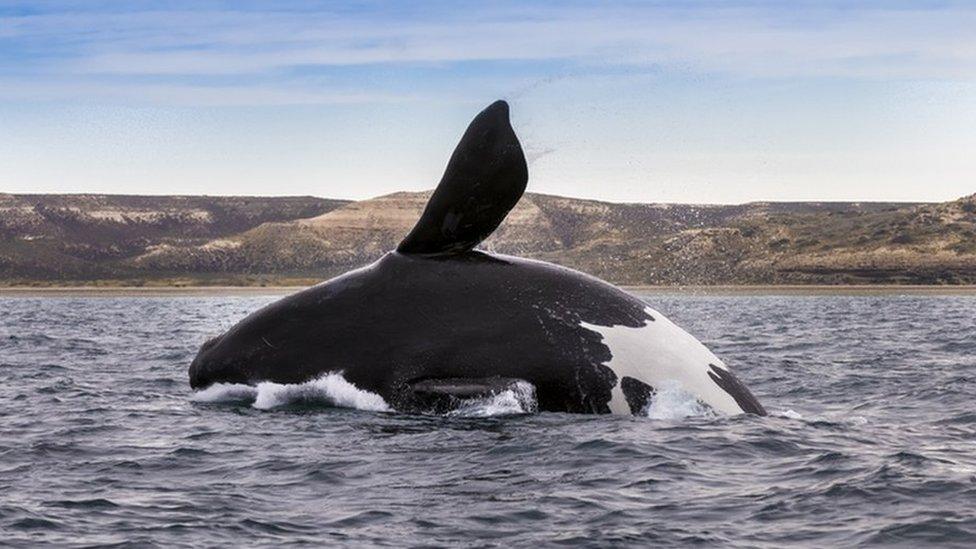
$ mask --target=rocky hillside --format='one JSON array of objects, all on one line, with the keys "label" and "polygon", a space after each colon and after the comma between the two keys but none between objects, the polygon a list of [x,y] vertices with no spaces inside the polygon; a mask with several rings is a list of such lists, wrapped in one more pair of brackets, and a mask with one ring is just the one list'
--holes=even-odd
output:
[{"label": "rocky hillside", "polygon": [[154,249],[171,247],[192,249],[222,238],[236,235],[265,223],[313,217],[344,205],[346,201],[304,197],[273,197],[139,196],[111,195],[18,195],[0,194],[0,281],[79,281],[154,276],[131,268],[130,262]]},{"label": "rocky hillside", "polygon": [[[867,203],[756,203],[728,206],[657,204],[616,204],[528,193],[484,247],[488,250],[554,261],[622,284],[976,283],[976,195],[943,204]],[[314,281],[368,263],[396,246],[420,215],[429,193],[399,193],[353,203],[307,198],[59,196],[0,195],[0,282],[69,284],[111,280],[117,283],[205,283],[246,284]]]}]

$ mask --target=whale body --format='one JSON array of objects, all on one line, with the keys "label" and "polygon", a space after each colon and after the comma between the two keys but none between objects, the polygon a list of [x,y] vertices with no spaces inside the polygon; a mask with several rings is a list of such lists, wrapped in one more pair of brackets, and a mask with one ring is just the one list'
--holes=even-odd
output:
[{"label": "whale body", "polygon": [[521,383],[532,384],[539,410],[582,413],[643,414],[663,390],[680,390],[716,412],[766,414],[761,404],[722,361],[696,339],[633,295],[594,277],[550,263],[482,252],[473,249],[496,229],[524,192],[528,177],[523,152],[509,122],[508,105],[500,100],[482,111],[469,126],[453,154],[444,175],[416,226],[398,247],[374,263],[274,302],[249,316],[222,335],[205,343],[189,368],[190,384],[196,390],[216,384],[300,383],[337,373],[359,389],[380,395],[393,409],[409,412],[445,411],[470,399],[492,395]]}]

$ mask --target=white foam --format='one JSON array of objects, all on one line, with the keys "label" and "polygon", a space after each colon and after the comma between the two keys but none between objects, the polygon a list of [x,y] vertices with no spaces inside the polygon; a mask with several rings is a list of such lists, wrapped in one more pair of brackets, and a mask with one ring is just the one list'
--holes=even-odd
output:
[{"label": "white foam", "polygon": [[358,388],[349,382],[339,373],[331,373],[301,384],[282,384],[271,382],[263,382],[255,386],[236,384],[215,384],[194,394],[191,399],[198,402],[233,402],[250,401],[254,408],[265,410],[296,404],[315,404],[332,407],[351,408],[369,411],[391,411],[390,407],[381,396]]},{"label": "white foam", "polygon": [[507,389],[489,397],[467,401],[460,407],[448,413],[449,416],[462,417],[488,417],[525,414],[538,412],[538,404],[535,392],[535,387],[530,383],[521,380],[514,383]]},{"label": "white foam", "polygon": [[776,417],[779,417],[796,420],[803,419],[802,415],[792,409],[788,409],[784,411],[774,411],[770,414]]},{"label": "white foam", "polygon": [[257,391],[256,387],[242,384],[234,384],[216,383],[204,389],[196,392],[191,396],[191,400],[195,402],[203,402],[216,403],[250,401],[253,402],[257,395]]},{"label": "white foam", "polygon": [[647,417],[652,419],[667,420],[681,419],[691,417],[715,416],[715,412],[712,408],[702,403],[696,395],[684,389],[682,385],[675,381],[663,382],[651,398],[644,412]]}]

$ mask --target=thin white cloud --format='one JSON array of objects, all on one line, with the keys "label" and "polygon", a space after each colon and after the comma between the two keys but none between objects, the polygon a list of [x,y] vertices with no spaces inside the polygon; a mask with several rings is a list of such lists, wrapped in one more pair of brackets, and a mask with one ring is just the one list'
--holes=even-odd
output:
[{"label": "thin white cloud", "polygon": [[[183,10],[124,13],[62,13],[0,18],[0,37],[14,47],[0,71],[46,88],[45,75],[72,78],[83,88],[142,93],[146,85],[135,85],[126,78],[158,78],[191,102],[194,94],[204,103],[237,87],[242,101],[274,102],[315,101],[315,97],[399,95],[377,83],[363,82],[357,90],[319,90],[321,83],[311,86],[299,75],[279,76],[307,68],[438,65],[445,66],[471,61],[556,62],[584,67],[647,67],[769,78],[826,77],[976,80],[976,9],[950,5],[942,9],[828,8],[806,3],[795,10],[778,7],[674,7],[602,4],[597,7],[524,7],[518,5],[446,10],[427,17],[398,18],[398,14],[349,14],[273,11],[267,13]],[[237,78],[236,82],[214,84],[206,78]]]},{"label": "thin white cloud", "polygon": [[217,86],[129,83],[120,84],[88,83],[76,83],[54,80],[44,81],[0,78],[0,100],[63,101],[81,102],[144,103],[178,106],[244,106],[264,104],[281,105],[390,103],[400,103],[417,100],[417,95],[375,92],[335,92],[327,90],[308,90],[256,85]]}]

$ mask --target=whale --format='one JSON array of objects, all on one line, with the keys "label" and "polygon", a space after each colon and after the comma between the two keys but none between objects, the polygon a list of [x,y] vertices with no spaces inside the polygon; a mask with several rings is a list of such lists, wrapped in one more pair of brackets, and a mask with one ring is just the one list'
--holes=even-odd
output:
[{"label": "whale", "polygon": [[250,314],[223,334],[204,342],[189,368],[190,386],[196,391],[218,384],[298,384],[337,374],[358,390],[381,396],[393,411],[411,413],[438,413],[518,387],[531,387],[538,410],[551,412],[642,415],[664,394],[681,394],[716,414],[767,414],[761,404],[730,368],[701,342],[640,299],[607,282],[581,272],[547,262],[485,252],[476,248],[499,226],[524,193],[529,179],[524,153],[511,124],[508,103],[499,100],[478,113],[463,134],[421,216],[402,242],[375,262],[283,298]]}]

